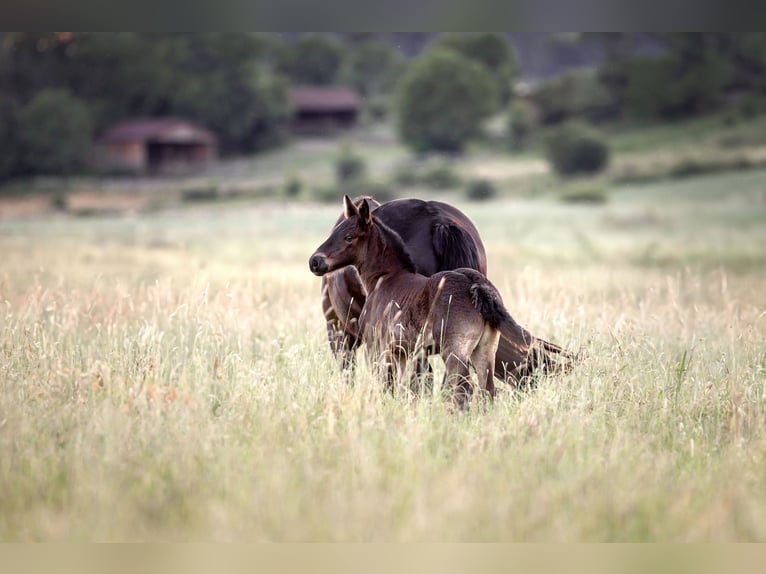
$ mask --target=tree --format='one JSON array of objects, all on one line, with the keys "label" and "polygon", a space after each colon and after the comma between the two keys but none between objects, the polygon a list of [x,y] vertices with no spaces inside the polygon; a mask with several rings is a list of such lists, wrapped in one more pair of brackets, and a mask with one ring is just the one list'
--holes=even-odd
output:
[{"label": "tree", "polygon": [[179,109],[196,119],[217,133],[224,152],[254,152],[274,145],[281,140],[289,114],[286,81],[255,63],[246,63],[235,67],[223,68],[212,74],[200,78],[198,83],[186,94],[185,102],[179,104]]},{"label": "tree", "polygon": [[537,113],[533,105],[527,101],[520,99],[515,99],[510,105],[507,116],[507,131],[508,141],[511,148],[518,151],[526,148],[532,133],[537,126]]},{"label": "tree", "polygon": [[190,117],[218,133],[223,152],[252,152],[272,146],[281,140],[289,114],[286,80],[273,72],[275,46],[269,38],[253,34],[212,33],[188,36],[188,42],[180,51],[184,56],[181,65],[185,80],[176,96],[173,112]]},{"label": "tree", "polygon": [[673,81],[673,71],[671,62],[667,59],[653,58],[635,58],[626,63],[624,67],[626,74],[626,84],[624,90],[624,109],[628,115],[641,118],[656,118],[662,116],[668,107],[669,102],[667,92]]},{"label": "tree", "polygon": [[406,68],[406,60],[402,54],[385,42],[370,39],[357,44],[349,53],[344,72],[345,79],[363,94],[368,96],[375,94],[388,93],[392,92]]},{"label": "tree", "polygon": [[10,98],[0,95],[0,182],[14,175],[18,168],[18,147],[17,124],[17,108],[14,102]]},{"label": "tree", "polygon": [[67,175],[75,172],[85,166],[90,148],[92,132],[92,120],[87,105],[64,90],[51,89],[41,91],[26,105],[20,109],[18,116],[18,142],[20,170],[27,173],[58,174]]},{"label": "tree", "polygon": [[672,82],[668,87],[668,98],[665,110],[668,115],[692,115],[709,111],[717,107],[721,102],[724,88],[727,84],[729,71],[720,45],[721,37],[715,34],[693,33],[672,34],[669,41],[671,51],[670,60]]},{"label": "tree", "polygon": [[429,50],[420,57],[404,78],[398,96],[398,128],[400,136],[405,143],[417,151],[437,150],[444,151],[461,151],[466,143],[480,133],[481,123],[495,108],[495,92],[492,79],[484,67],[450,50],[436,48]]},{"label": "tree", "polygon": [[500,33],[450,33],[439,36],[437,40],[437,45],[454,50],[467,58],[484,66],[495,82],[495,88],[500,104],[506,104],[512,95],[513,83],[518,73],[518,68],[514,51],[507,37]]},{"label": "tree", "polygon": [[325,85],[336,82],[343,62],[343,50],[340,41],[333,37],[323,34],[312,34],[303,37],[294,43],[284,47],[279,58],[279,70],[296,84]]}]

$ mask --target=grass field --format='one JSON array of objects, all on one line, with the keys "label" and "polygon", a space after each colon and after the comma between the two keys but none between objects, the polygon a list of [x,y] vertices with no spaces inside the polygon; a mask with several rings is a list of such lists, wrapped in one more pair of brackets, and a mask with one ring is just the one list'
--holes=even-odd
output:
[{"label": "grass field", "polygon": [[318,280],[308,272],[307,257],[325,236],[341,206],[269,204],[197,207],[115,218],[40,217],[0,222],[0,540],[33,540],[632,541],[766,541],[766,171],[749,172],[614,189],[609,203],[598,206],[563,205],[547,197],[476,203],[445,195],[474,218],[487,244],[491,277],[515,318],[540,336],[583,352],[584,360],[572,373],[541,379],[536,393],[519,396],[504,386],[492,407],[454,414],[441,399],[389,397],[364,364],[351,385],[341,378],[325,344]]}]

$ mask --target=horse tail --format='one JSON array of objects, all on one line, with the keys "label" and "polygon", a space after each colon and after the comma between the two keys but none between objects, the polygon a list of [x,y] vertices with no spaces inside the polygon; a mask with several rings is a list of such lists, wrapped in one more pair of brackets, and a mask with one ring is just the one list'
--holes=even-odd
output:
[{"label": "horse tail", "polygon": [[465,229],[453,224],[440,222],[435,224],[433,228],[432,243],[440,271],[462,268],[480,269],[480,259],[475,240]]},{"label": "horse tail", "polygon": [[470,288],[473,304],[490,326],[499,330],[500,334],[495,364],[495,376],[505,381],[513,380],[518,388],[525,388],[531,384],[531,375],[537,371],[548,372],[556,370],[566,370],[573,365],[575,358],[573,354],[559,346],[534,336],[527,330],[516,322],[506,309],[496,288],[480,274],[471,270],[463,269],[459,271],[474,281]]}]

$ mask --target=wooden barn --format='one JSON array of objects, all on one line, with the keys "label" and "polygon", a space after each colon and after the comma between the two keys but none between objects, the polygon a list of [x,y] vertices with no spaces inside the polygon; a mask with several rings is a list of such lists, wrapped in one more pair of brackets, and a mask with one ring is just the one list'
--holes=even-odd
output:
[{"label": "wooden barn", "polygon": [[359,94],[351,88],[338,86],[295,86],[289,90],[289,101],[292,111],[292,124],[294,132],[313,133],[330,132],[355,126],[358,120],[362,104],[362,100]]},{"label": "wooden barn", "polygon": [[105,170],[139,174],[162,174],[185,173],[208,166],[217,160],[217,138],[213,133],[186,120],[174,118],[153,118],[151,119],[133,119],[120,122],[103,133],[96,141],[96,161],[99,167]]}]

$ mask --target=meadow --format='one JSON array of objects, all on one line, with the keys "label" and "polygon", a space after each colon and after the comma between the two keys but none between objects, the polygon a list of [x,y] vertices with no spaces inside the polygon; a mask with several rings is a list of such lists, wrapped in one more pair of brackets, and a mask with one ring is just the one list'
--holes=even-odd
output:
[{"label": "meadow", "polygon": [[455,414],[440,397],[388,396],[363,359],[352,382],[342,377],[326,345],[317,278],[308,271],[307,258],[327,234],[341,206],[275,201],[182,207],[132,215],[86,217],[46,215],[0,221],[0,540],[486,541],[766,541],[766,170],[749,171],[614,187],[605,205],[569,205],[544,194],[538,197],[503,195],[492,201],[471,204],[456,193],[438,195],[462,208],[478,225],[488,249],[490,279],[498,286],[512,315],[534,333],[582,353],[583,359],[571,373],[539,377],[536,391],[524,395],[502,385],[493,405]]}]

